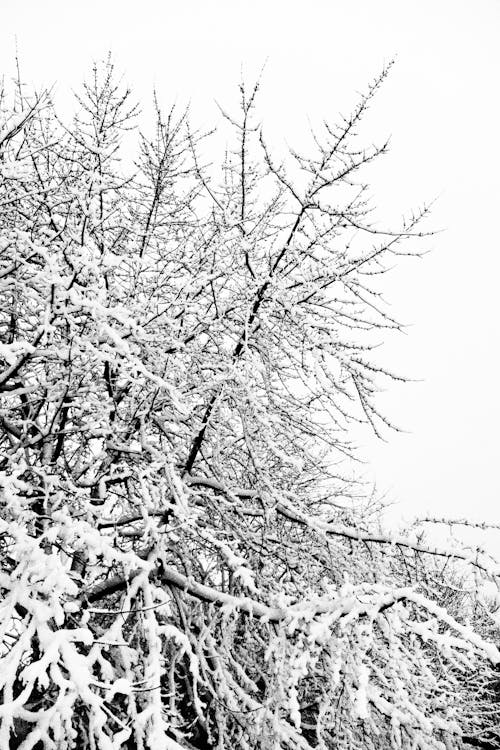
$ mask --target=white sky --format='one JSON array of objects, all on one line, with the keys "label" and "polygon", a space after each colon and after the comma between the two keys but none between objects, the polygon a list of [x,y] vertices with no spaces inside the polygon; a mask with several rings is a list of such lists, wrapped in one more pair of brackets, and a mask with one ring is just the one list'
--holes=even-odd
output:
[{"label": "white sky", "polygon": [[260,105],[261,118],[274,138],[283,137],[299,148],[311,123],[348,111],[357,92],[378,73],[383,63],[397,54],[397,64],[370,114],[369,137],[392,135],[392,150],[373,174],[374,193],[380,197],[381,215],[398,218],[402,212],[440,195],[431,224],[447,230],[432,240],[433,252],[422,261],[404,261],[387,286],[395,316],[414,326],[385,347],[390,364],[423,382],[392,390],[383,397],[391,416],[410,433],[390,436],[386,444],[366,437],[366,451],[380,489],[386,489],[405,516],[430,512],[500,522],[499,432],[500,428],[499,367],[499,297],[500,119],[499,90],[500,56],[500,0],[349,0],[301,0],[141,0],[3,0],[0,21],[0,62],[3,73],[13,74],[16,36],[25,78],[39,85],[56,83],[56,97],[63,103],[96,58],[102,58],[109,49],[139,100],[147,99],[154,85],[164,103],[191,101],[197,122],[210,125],[218,119],[214,100],[232,103],[241,69],[252,79],[267,59]]}]

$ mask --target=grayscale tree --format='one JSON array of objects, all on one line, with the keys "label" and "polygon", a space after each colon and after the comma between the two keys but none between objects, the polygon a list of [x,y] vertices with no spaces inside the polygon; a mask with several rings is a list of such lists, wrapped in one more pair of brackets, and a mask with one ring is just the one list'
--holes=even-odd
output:
[{"label": "grayscale tree", "polygon": [[182,748],[342,749],[499,747],[497,651],[500,566],[484,552],[427,542],[421,525],[397,536],[381,528],[379,502],[359,478],[353,428],[362,422],[379,435],[392,425],[377,403],[377,392],[398,377],[383,365],[376,350],[386,331],[399,329],[382,296],[384,275],[401,255],[421,254],[427,208],[411,214],[396,228],[385,227],[375,212],[365,168],[384,154],[388,144],[363,146],[362,120],[390,69],[384,69],[349,114],[314,131],[309,155],[292,151],[279,160],[256,116],[257,87],[240,86],[237,113],[222,111],[220,128],[210,135],[193,127],[185,111],[163,114],[156,99],[153,133],[139,133],[136,108],[109,61],[95,68],[77,96],[72,120],[59,118],[50,93],[32,94],[19,79],[0,98],[0,641],[0,748],[178,750]]}]

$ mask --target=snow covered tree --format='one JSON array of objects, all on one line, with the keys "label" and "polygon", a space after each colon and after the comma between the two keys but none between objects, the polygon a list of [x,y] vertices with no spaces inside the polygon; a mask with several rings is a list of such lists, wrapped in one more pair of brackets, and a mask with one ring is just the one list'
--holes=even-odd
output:
[{"label": "snow covered tree", "polygon": [[[366,421],[377,434],[391,424],[376,403],[377,390],[395,377],[374,353],[384,330],[400,327],[388,313],[377,284],[397,256],[419,252],[426,207],[390,231],[375,220],[363,169],[386,151],[387,145],[364,147],[358,143],[362,119],[389,71],[385,69],[346,117],[314,134],[310,157],[294,152],[278,161],[254,115],[258,87],[241,87],[238,114],[221,113],[221,134],[228,145],[218,162],[208,136],[192,129],[186,113],[157,111],[152,137],[139,133],[129,91],[121,87],[109,62],[95,68],[76,100],[76,114],[70,124],[60,121],[49,94],[29,95],[21,82],[0,97],[0,533],[1,555],[0,747],[168,750],[191,748],[459,748],[469,743],[495,747],[494,665],[500,661],[494,629],[500,566],[483,553],[426,543],[419,530],[395,537],[380,528],[378,507],[356,476],[352,426]],[[459,570],[467,583],[470,606],[449,593]]]}]

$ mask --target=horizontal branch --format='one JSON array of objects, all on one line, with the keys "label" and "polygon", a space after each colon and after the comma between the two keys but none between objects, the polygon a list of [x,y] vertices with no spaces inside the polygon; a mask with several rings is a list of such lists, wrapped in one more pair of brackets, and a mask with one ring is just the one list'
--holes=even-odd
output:
[{"label": "horizontal branch", "polygon": [[492,577],[500,578],[500,565],[490,565],[463,551],[450,549],[445,547],[426,545],[419,542],[414,542],[407,537],[395,534],[376,534],[359,530],[355,528],[328,523],[315,518],[311,518],[291,509],[281,503],[276,506],[276,511],[287,519],[305,526],[319,533],[329,536],[336,536],[362,542],[403,547],[413,551],[431,555],[461,560],[481,570]]},{"label": "horizontal branch", "polygon": [[[339,537],[359,542],[398,547],[425,554],[459,560],[471,565],[492,577],[500,579],[500,564],[490,564],[485,560],[479,558],[480,551],[475,556],[466,551],[435,545],[429,545],[414,541],[405,536],[394,534],[374,533],[343,525],[338,525],[323,521],[319,518],[310,517],[280,502],[274,508],[277,513],[288,520],[307,527],[313,531],[322,535]],[[229,498],[250,499],[256,499],[260,496],[257,490],[241,488],[229,488],[217,480],[202,476],[189,476],[184,479],[185,484],[194,487],[204,487],[223,494]],[[145,517],[141,514],[135,514],[115,520],[104,520],[97,525],[99,529],[122,526],[137,522]],[[264,515],[264,511],[260,509],[251,510],[247,509],[243,513],[254,516]],[[147,515],[160,517],[164,516],[165,511],[154,511]]]},{"label": "horizontal branch", "polygon": [[[273,607],[246,596],[242,597],[231,595],[196,581],[191,577],[184,576],[173,568],[159,563],[151,571],[162,583],[179,589],[196,599],[222,607],[226,606],[251,617],[257,617],[269,622],[279,622],[287,619],[300,618],[301,613],[305,611],[310,612],[311,603],[306,600],[287,607]],[[314,615],[337,613],[338,619],[351,614],[358,618],[376,614],[399,602],[413,597],[413,591],[409,588],[403,588],[383,594],[370,595],[368,599],[363,600],[354,596],[331,598],[324,597],[322,601],[313,603]],[[97,585],[84,597],[86,602],[93,603],[125,589],[136,576],[143,573],[145,569],[138,569],[125,576],[115,576]],[[141,557],[149,557],[149,551],[141,553]]]},{"label": "horizontal branch", "polygon": [[[196,581],[191,577],[187,577],[170,567],[160,563],[151,570],[162,583],[179,589],[196,599],[221,607],[228,607],[243,614],[269,622],[278,623],[284,621],[300,620],[302,614],[307,614],[307,618],[324,614],[336,614],[335,620],[350,616],[350,619],[373,617],[400,602],[407,601],[428,612],[460,635],[464,644],[470,644],[494,664],[500,663],[500,653],[495,645],[485,640],[470,628],[461,624],[444,609],[417,592],[411,586],[382,593],[375,592],[359,596],[353,595],[335,598],[325,596],[313,603],[306,599],[288,607],[273,607],[249,597],[239,597],[231,595]],[[145,571],[138,569],[125,577],[117,576],[109,579],[93,588],[85,598],[88,603],[92,603],[126,588],[134,577]],[[152,550],[147,550],[140,554],[144,558],[149,558]]]}]

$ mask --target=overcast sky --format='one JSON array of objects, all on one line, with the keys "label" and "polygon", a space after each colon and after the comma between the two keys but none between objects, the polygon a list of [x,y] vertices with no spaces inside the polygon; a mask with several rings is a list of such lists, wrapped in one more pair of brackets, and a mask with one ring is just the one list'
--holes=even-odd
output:
[{"label": "overcast sky", "polygon": [[405,261],[386,286],[395,317],[413,326],[386,346],[388,361],[396,368],[422,382],[395,389],[382,396],[388,411],[409,433],[389,436],[385,444],[367,436],[364,440],[371,473],[392,500],[399,500],[401,514],[464,515],[500,523],[500,480],[499,313],[500,117],[499,94],[500,52],[500,0],[363,1],[227,0],[98,0],[2,0],[0,23],[0,62],[4,74],[13,74],[16,37],[25,79],[40,85],[55,85],[56,98],[64,103],[92,63],[110,51],[140,100],[148,98],[154,85],[163,103],[191,101],[195,119],[210,126],[218,119],[214,100],[231,103],[242,70],[251,79],[266,61],[259,115],[274,139],[280,136],[299,148],[311,123],[349,111],[356,94],[395,55],[398,62],[370,114],[369,136],[391,135],[392,151],[373,176],[374,192],[379,198],[381,216],[398,218],[402,212],[438,196],[431,225],[445,229],[427,245],[432,251],[423,261]]}]

